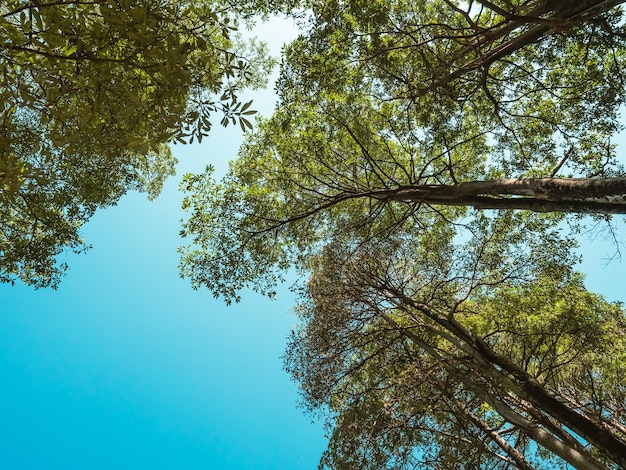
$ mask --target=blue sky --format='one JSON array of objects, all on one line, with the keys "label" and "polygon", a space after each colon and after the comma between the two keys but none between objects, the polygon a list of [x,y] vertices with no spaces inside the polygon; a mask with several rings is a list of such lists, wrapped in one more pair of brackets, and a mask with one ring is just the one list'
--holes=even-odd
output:
[{"label": "blue sky", "polygon": [[58,291],[34,290],[21,286],[0,288],[0,373],[3,379],[0,394],[0,468],[204,468],[227,469],[313,469],[324,445],[322,427],[313,425],[296,407],[296,389],[282,369],[279,358],[294,319],[288,312],[292,300],[286,291],[273,302],[248,294],[242,303],[228,308],[204,291],[194,292],[177,274],[178,196],[170,183],[162,199],[152,203],[132,194],[119,205],[96,216],[84,233],[95,249],[72,260],[71,270]]},{"label": "blue sky", "polygon": [[[211,162],[223,171],[228,159],[234,157],[241,138],[239,128],[217,129],[202,146],[174,147],[182,165],[178,176],[168,181],[161,197],[152,202],[137,194],[126,195],[117,206],[98,213],[84,229],[84,237],[95,247],[86,254],[69,257],[71,269],[58,290],[34,290],[20,285],[0,287],[0,469],[196,469],[315,469],[325,443],[321,424],[312,424],[297,406],[297,389],[283,370],[280,358],[295,318],[289,313],[295,299],[285,288],[274,302],[247,292],[240,304],[228,307],[205,291],[193,291],[186,280],[178,279],[177,254],[181,196],[176,187],[184,171],[198,171]],[[606,265],[605,258],[614,252],[610,241],[583,237],[584,271],[588,273],[588,286],[612,300],[624,300],[622,289],[623,262],[615,261]],[[271,40],[274,51],[293,31],[287,23],[274,23],[261,29],[260,35]],[[258,94],[254,106],[268,113],[272,106],[272,91]]]},{"label": "blue sky", "polygon": [[[282,368],[281,356],[295,317],[289,313],[294,297],[285,289],[274,302],[250,293],[237,305],[228,307],[205,291],[193,291],[186,280],[179,279],[177,268],[182,195],[176,189],[183,172],[201,170],[210,162],[223,172],[229,159],[235,157],[242,135],[238,127],[224,129],[217,125],[210,138],[201,145],[173,147],[181,163],[178,176],[168,181],[160,198],[152,202],[138,194],[128,194],[118,205],[98,213],[82,232],[93,248],[87,254],[67,256],[71,269],[57,291],[0,285],[0,466],[4,469],[265,469],[315,469],[325,444],[323,429],[297,408],[297,389]],[[266,38],[275,52],[295,31],[289,22],[276,22],[260,27],[258,34]],[[255,94],[255,108],[269,114],[275,98],[271,90]]]}]

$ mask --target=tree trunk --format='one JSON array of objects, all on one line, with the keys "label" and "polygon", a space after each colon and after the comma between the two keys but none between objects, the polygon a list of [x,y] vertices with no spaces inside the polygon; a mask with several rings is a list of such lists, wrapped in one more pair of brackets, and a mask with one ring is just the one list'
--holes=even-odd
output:
[{"label": "tree trunk", "polygon": [[583,213],[626,214],[626,177],[614,178],[527,178],[464,182],[452,185],[421,185],[405,186],[390,190],[374,191],[368,196],[381,200],[392,200],[437,205],[471,206],[477,209],[510,209],[529,210],[537,212],[560,212]]},{"label": "tree trunk", "polygon": [[505,403],[493,398],[491,404],[503,417],[523,430],[525,434],[539,444],[560,457],[575,468],[579,470],[606,470],[606,467],[592,457],[582,453],[556,438],[554,435],[527,420],[508,407]]},{"label": "tree trunk", "polygon": [[497,444],[500,448],[504,450],[509,457],[515,462],[516,467],[522,470],[534,470],[523,454],[514,447],[495,430],[490,427],[487,423],[467,409],[460,403],[454,400],[454,405],[458,413],[461,413],[468,417],[471,422],[484,433],[488,436],[488,438]]},{"label": "tree trunk", "polygon": [[608,430],[567,406],[549,393],[538,381],[521,368],[496,352],[483,341],[475,336],[453,319],[444,317],[427,306],[416,301],[397,290],[386,286],[386,290],[393,294],[401,303],[419,311],[457,337],[473,350],[472,355],[512,376],[519,387],[519,393],[520,397],[554,418],[600,450],[614,462],[626,469],[626,443],[619,439]]},{"label": "tree trunk", "polygon": [[537,443],[561,458],[578,470],[606,470],[608,469],[585,450],[580,451],[557,438],[552,434],[525,418],[498,397],[488,391],[486,387],[474,382],[468,375],[459,372],[453,364],[445,360],[436,349],[421,339],[410,330],[402,327],[386,314],[381,313],[382,318],[408,338],[415,342],[420,348],[437,360],[442,367],[459,380],[477,395],[491,405],[503,418],[523,431],[526,435]]},{"label": "tree trunk", "polygon": [[[412,98],[416,99],[447,85],[462,76],[479,69],[488,69],[494,62],[509,56],[518,50],[551,34],[569,29],[592,18],[607,12],[617,5],[622,4],[626,0],[547,0],[539,3],[529,11],[516,13],[512,13],[489,2],[488,8],[509,18],[508,22],[501,27],[494,30],[489,30],[478,37],[477,41],[464,49],[453,59],[457,60],[467,54],[475,52],[477,48],[484,47],[484,51],[479,53],[477,57],[458,67],[442,77],[437,78],[429,85],[413,93]],[[512,33],[517,29],[521,29],[520,34],[494,46],[494,42]]]}]

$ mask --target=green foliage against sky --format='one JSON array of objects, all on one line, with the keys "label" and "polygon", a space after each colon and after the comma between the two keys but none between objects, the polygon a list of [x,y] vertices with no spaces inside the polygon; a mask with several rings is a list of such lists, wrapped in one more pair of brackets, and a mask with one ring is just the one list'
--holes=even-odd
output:
[{"label": "green foliage against sky", "polygon": [[202,1],[196,2],[104,0],[89,2],[36,2],[17,0],[0,4],[0,63],[2,70],[0,98],[0,280],[13,282],[17,278],[36,286],[56,285],[63,269],[54,258],[65,249],[80,251],[87,248],[78,231],[98,207],[112,205],[127,191],[135,189],[156,197],[166,177],[173,174],[175,161],[168,144],[174,141],[202,140],[215,120],[250,128],[251,105],[239,100],[241,88],[262,85],[270,64],[261,45],[245,44],[236,38],[236,10],[218,2]]},{"label": "green foliage against sky", "polygon": [[[575,234],[561,230],[566,214],[475,210],[471,204],[445,205],[429,200],[429,190],[461,191],[462,183],[487,184],[545,178],[558,185],[556,176],[588,178],[605,187],[624,176],[615,154],[615,137],[623,127],[618,112],[624,102],[623,71],[626,44],[621,2],[578,1],[331,1],[301,3],[302,35],[285,48],[278,86],[279,103],[272,117],[261,120],[222,181],[214,181],[210,173],[185,176],[181,188],[189,193],[183,205],[190,213],[181,233],[191,240],[182,250],[181,271],[197,287],[204,286],[228,302],[238,299],[240,289],[252,288],[271,296],[286,270],[295,267],[306,281],[299,285],[301,326],[292,336],[285,364],[302,389],[306,405],[327,417],[332,440],[322,462],[332,468],[412,468],[421,459],[422,468],[550,468],[568,464],[578,468],[601,469],[626,466],[626,429],[623,384],[617,379],[624,371],[624,310],[586,291],[574,267]],[[554,197],[527,192],[489,193],[493,200]],[[425,197],[395,197],[419,188]],[[584,196],[611,199],[601,192]]]},{"label": "green foliage against sky", "polygon": [[[609,193],[607,188],[626,184],[623,168],[617,163],[615,137],[624,128],[618,113],[626,98],[623,73],[626,48],[626,29],[619,0],[416,0],[190,2],[109,0],[46,3],[17,0],[0,5],[0,281],[55,287],[65,267],[56,260],[63,251],[87,249],[79,230],[98,208],[114,204],[130,189],[156,196],[175,163],[169,143],[203,139],[214,120],[252,130],[250,103],[240,99],[242,87],[262,86],[272,62],[258,43],[244,44],[234,33],[239,20],[283,11],[299,19],[303,33],[284,49],[275,114],[259,121],[223,180],[215,181],[210,172],[185,176],[180,187],[188,193],[182,207],[190,213],[180,233],[191,242],[181,249],[181,274],[229,302],[239,300],[240,290],[251,287],[271,297],[286,271],[294,268],[306,280],[298,284],[300,325],[293,335],[284,363],[300,386],[307,407],[326,416],[331,438],[321,464],[334,468],[523,468],[573,467],[596,470],[626,468],[626,392],[621,378],[626,374],[626,322],[623,308],[587,291],[575,269],[575,234],[562,231],[569,209],[544,214],[522,210],[481,210],[475,199],[463,199],[467,187],[488,187],[477,196],[495,201],[558,200],[567,186],[591,180],[576,202],[626,203],[626,195]],[[431,197],[443,189],[450,201]],[[545,192],[547,180],[557,191]]]},{"label": "green foliage against sky", "polygon": [[[552,444],[545,436],[534,436],[527,419],[562,440],[566,435],[547,409],[542,409],[525,393],[523,376],[582,413],[600,422],[623,424],[625,356],[625,311],[584,290],[580,276],[571,272],[571,259],[562,256],[568,251],[555,239],[536,244],[529,226],[508,216],[474,227],[474,241],[442,248],[436,232],[419,237],[372,240],[352,249],[339,244],[328,246],[312,262],[306,295],[296,309],[302,323],[292,335],[285,356],[286,367],[301,386],[306,406],[314,413],[326,411],[332,439],[322,461],[330,468],[562,468],[563,461],[542,446]],[[507,239],[510,235],[526,237],[532,251],[522,255]],[[510,444],[521,453],[507,452],[501,442]],[[514,222],[520,231],[507,231],[501,228]],[[551,265],[544,264],[546,259],[559,260]],[[501,373],[504,366],[510,367],[510,373]]]},{"label": "green foliage against sky", "polygon": [[[269,292],[275,277],[274,266],[283,266],[317,248],[316,242],[360,226],[364,237],[412,223],[429,225],[461,220],[468,214],[466,209],[435,206],[416,198],[397,202],[377,195],[418,186],[423,188],[499,178],[549,177],[564,157],[563,175],[589,177],[622,175],[621,167],[615,161],[614,137],[621,127],[617,112],[624,99],[622,80],[624,36],[620,10],[607,12],[592,21],[564,23],[549,9],[542,21],[556,26],[539,40],[524,45],[482,68],[466,67],[493,49],[515,44],[537,24],[520,15],[521,20],[506,18],[489,8],[472,3],[467,12],[449,2],[312,2],[306,32],[285,48],[278,88],[280,103],[273,116],[260,122],[258,130],[246,142],[224,183],[212,183],[210,173],[187,177],[182,187],[192,193],[186,204],[193,212],[182,233],[196,237],[188,252],[184,252],[183,271],[197,285],[215,286],[214,292],[230,295],[247,284]],[[545,2],[521,2],[516,14],[532,12]]]}]

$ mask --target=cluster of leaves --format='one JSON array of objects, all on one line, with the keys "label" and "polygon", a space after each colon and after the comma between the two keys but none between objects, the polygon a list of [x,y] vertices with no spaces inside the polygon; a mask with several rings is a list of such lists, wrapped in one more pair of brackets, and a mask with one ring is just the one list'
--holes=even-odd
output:
[{"label": "cluster of leaves", "polygon": [[[618,110],[625,98],[623,85],[624,33],[620,10],[611,10],[588,21],[571,21],[566,28],[544,2],[522,2],[513,9],[512,19],[480,3],[464,5],[442,0],[435,2],[344,2],[338,1],[312,2],[309,30],[286,48],[278,88],[280,103],[273,117],[261,122],[258,131],[246,142],[223,185],[211,184],[210,174],[191,176],[182,186],[191,193],[185,205],[194,211],[182,233],[195,235],[192,248],[183,252],[183,271],[197,285],[217,286],[215,294],[230,285],[236,289],[272,278],[271,268],[323,240],[327,233],[318,229],[319,221],[337,215],[330,231],[376,218],[388,203],[375,195],[412,186],[452,185],[465,181],[551,175],[564,154],[568,157],[564,170],[575,176],[620,175],[611,140],[619,129]],[[561,25],[533,42],[519,40],[540,21]],[[482,67],[467,68],[466,64],[505,45],[510,52]],[[439,210],[412,200],[397,217],[431,217],[419,213]],[[460,209],[441,215],[450,222],[464,217],[465,211]],[[529,17],[543,5],[550,16]],[[384,228],[389,220],[375,223]]]},{"label": "cluster of leaves", "polygon": [[151,198],[158,194],[166,177],[173,174],[175,162],[168,144],[173,141],[201,140],[209,131],[213,113],[223,113],[222,124],[239,122],[243,129],[252,127],[245,116],[253,113],[249,103],[240,103],[238,93],[243,86],[261,86],[271,64],[261,44],[246,45],[234,38],[236,10],[218,2],[175,2],[163,0],[112,0],[53,2],[10,0],[0,4],[0,63],[2,70],[0,98],[0,281],[13,282],[17,278],[36,286],[55,286],[63,269],[54,258],[65,249],[80,251],[86,248],[78,230],[97,208],[113,204],[128,190],[146,191]]},{"label": "cluster of leaves", "polygon": [[[389,102],[399,103],[417,138],[426,133],[452,149],[457,142],[489,135],[492,147],[490,158],[506,176],[547,175],[559,156],[574,147],[570,163],[581,163],[579,171],[586,174],[599,171],[594,162],[612,154],[608,139],[619,127],[617,112],[623,100],[623,27],[620,10],[614,10],[587,22],[572,22],[554,32],[564,15],[557,12],[534,20],[533,16],[556,7],[583,8],[583,3],[567,1],[555,2],[536,1],[498,2],[500,9],[510,13],[506,16],[491,2],[418,1],[414,2],[327,1],[310,3],[313,13],[308,31],[287,49],[280,88],[284,105],[289,106],[332,91],[372,96],[376,107]],[[445,138],[445,133],[469,117],[479,120],[481,135],[458,129],[456,139]],[[544,34],[531,43],[524,36],[536,26],[535,20],[553,27],[552,34]],[[507,54],[493,57],[493,52],[501,50]]]}]

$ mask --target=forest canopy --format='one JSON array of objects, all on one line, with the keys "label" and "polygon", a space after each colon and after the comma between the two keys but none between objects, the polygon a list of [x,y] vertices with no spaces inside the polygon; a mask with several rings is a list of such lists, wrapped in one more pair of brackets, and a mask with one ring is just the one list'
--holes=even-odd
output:
[{"label": "forest canopy", "polygon": [[[626,176],[615,144],[624,126],[626,27],[621,0],[270,0],[174,2],[166,0],[110,0],[49,2],[10,0],[0,4],[0,281],[55,288],[66,268],[57,255],[88,248],[79,231],[97,209],[115,204],[130,189],[156,197],[176,163],[170,144],[202,140],[215,122],[240,125],[247,139],[223,179],[215,180],[211,171],[183,176],[183,220],[180,274],[230,304],[249,288],[269,296],[289,273],[299,273],[297,313],[299,320],[284,355],[285,367],[301,389],[304,407],[327,422],[330,440],[319,466],[337,469],[573,468],[595,470],[626,468],[626,317],[623,307],[587,290],[577,267],[577,223],[590,219],[606,221],[626,211]],[[252,123],[253,105],[241,97],[245,88],[264,86],[273,61],[260,41],[245,41],[235,33],[242,20],[285,14],[299,23],[301,35],[283,48],[275,112]]]},{"label": "forest canopy", "polygon": [[302,34],[285,48],[277,88],[280,99],[272,117],[260,119],[224,178],[216,181],[210,173],[186,175],[181,186],[188,194],[183,207],[190,213],[181,231],[190,243],[181,249],[181,272],[196,287],[205,287],[228,302],[240,300],[240,291],[248,287],[270,296],[291,268],[300,273],[298,315],[301,321],[290,340],[284,363],[301,389],[305,407],[326,418],[331,440],[320,465],[332,468],[555,468],[614,469],[626,467],[626,430],[624,392],[626,318],[623,308],[587,291],[576,268],[576,231],[568,230],[566,222],[625,213],[626,179],[614,143],[623,126],[625,39],[623,13],[618,1],[329,1],[278,5],[301,21]]}]

